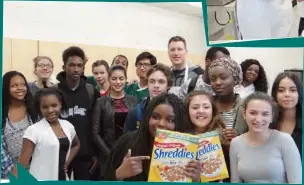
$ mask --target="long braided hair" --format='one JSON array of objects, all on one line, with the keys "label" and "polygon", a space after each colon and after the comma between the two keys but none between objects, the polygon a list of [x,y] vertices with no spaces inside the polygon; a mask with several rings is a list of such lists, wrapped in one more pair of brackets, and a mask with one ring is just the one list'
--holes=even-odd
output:
[{"label": "long braided hair", "polygon": [[[171,105],[173,108],[175,116],[174,120],[175,126],[175,131],[185,133],[189,133],[193,132],[191,124],[185,120],[185,111],[183,103],[175,94],[164,93],[152,99],[147,108],[144,114],[144,118],[142,123],[139,129],[132,138],[132,143],[131,147],[132,151],[132,156],[149,156],[151,155],[154,139],[151,135],[149,131],[149,121],[152,114],[154,110],[158,105],[165,104]],[[150,161],[143,161],[143,175],[148,176],[149,169],[149,165]]]}]

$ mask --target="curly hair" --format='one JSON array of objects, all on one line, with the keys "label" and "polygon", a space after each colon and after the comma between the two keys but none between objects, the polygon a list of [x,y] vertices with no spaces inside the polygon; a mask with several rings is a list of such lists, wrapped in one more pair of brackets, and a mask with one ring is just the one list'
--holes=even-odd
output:
[{"label": "curly hair", "polygon": [[238,85],[240,85],[243,79],[243,76],[241,68],[239,64],[235,61],[233,59],[227,58],[224,57],[224,58],[217,59],[212,62],[209,67],[209,71],[212,68],[219,66],[221,66],[227,68],[232,75],[234,80],[235,86]]},{"label": "curly hair", "polygon": [[54,87],[49,87],[51,88],[45,88],[40,90],[35,94],[34,99],[34,107],[37,112],[38,116],[42,118],[43,116],[40,108],[41,102],[42,97],[43,97],[47,96],[52,95],[56,96],[60,103],[61,103],[62,109],[61,107],[61,112],[64,113],[68,112],[68,108],[66,102],[62,93],[58,88]]},{"label": "curly hair", "polygon": [[263,67],[259,62],[258,60],[252,59],[248,59],[246,60],[240,64],[242,69],[243,74],[243,78],[245,81],[245,75],[247,70],[251,65],[255,65],[259,66],[259,73],[257,79],[253,83],[254,86],[256,91],[258,91],[262,92],[267,93],[268,89],[268,83],[265,71]]},{"label": "curly hair", "polygon": [[64,50],[62,55],[62,59],[65,65],[68,61],[69,57],[77,56],[81,58],[85,65],[84,59],[85,61],[86,56],[85,58],[85,54],[83,50],[79,47],[75,46],[72,46]]}]

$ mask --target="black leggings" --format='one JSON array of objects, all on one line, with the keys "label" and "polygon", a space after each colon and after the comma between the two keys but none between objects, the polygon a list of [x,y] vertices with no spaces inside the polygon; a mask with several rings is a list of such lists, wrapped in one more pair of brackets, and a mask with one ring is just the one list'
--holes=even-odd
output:
[{"label": "black leggings", "polygon": [[304,17],[301,17],[300,20],[298,33],[300,37],[304,29]]},{"label": "black leggings", "polygon": [[92,160],[79,159],[75,158],[70,165],[68,171],[68,175],[70,179],[72,170],[74,175],[74,180],[81,180],[94,181],[98,181],[100,176],[100,173],[97,169],[94,174],[91,174],[89,171],[89,170],[92,166]]}]

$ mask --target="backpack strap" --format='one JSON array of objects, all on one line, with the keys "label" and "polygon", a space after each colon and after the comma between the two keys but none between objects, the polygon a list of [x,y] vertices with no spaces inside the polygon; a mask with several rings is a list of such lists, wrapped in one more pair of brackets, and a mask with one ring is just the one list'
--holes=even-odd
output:
[{"label": "backpack strap", "polygon": [[199,77],[200,76],[195,76],[197,77],[192,78],[189,84],[187,93],[188,93],[192,92],[195,88],[197,81]]},{"label": "backpack strap", "polygon": [[[94,98],[94,86],[88,83],[85,83],[85,86],[88,93],[89,97],[90,106],[93,106]],[[54,86],[54,87],[58,89],[58,84],[57,82]]]},{"label": "backpack strap", "polygon": [[30,89],[34,88],[35,84],[35,82],[28,82],[28,85]]},{"label": "backpack strap", "polygon": [[89,96],[89,101],[91,106],[93,106],[94,100],[94,86],[88,83],[86,83],[85,86]]},{"label": "backpack strap", "polygon": [[137,104],[136,109],[137,115],[136,113],[137,121],[138,122],[140,122],[141,124],[142,118],[142,111],[141,104]]}]

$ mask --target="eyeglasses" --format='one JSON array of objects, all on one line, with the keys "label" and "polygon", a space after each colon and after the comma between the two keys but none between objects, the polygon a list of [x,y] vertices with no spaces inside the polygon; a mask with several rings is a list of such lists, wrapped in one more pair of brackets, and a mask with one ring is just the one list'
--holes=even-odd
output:
[{"label": "eyeglasses", "polygon": [[37,67],[42,68],[49,68],[47,69],[53,68],[53,65],[49,64],[38,64]]},{"label": "eyeglasses", "polygon": [[143,66],[144,68],[148,68],[152,65],[147,63],[141,64],[143,63],[137,63],[136,66],[137,68],[141,68]]}]

